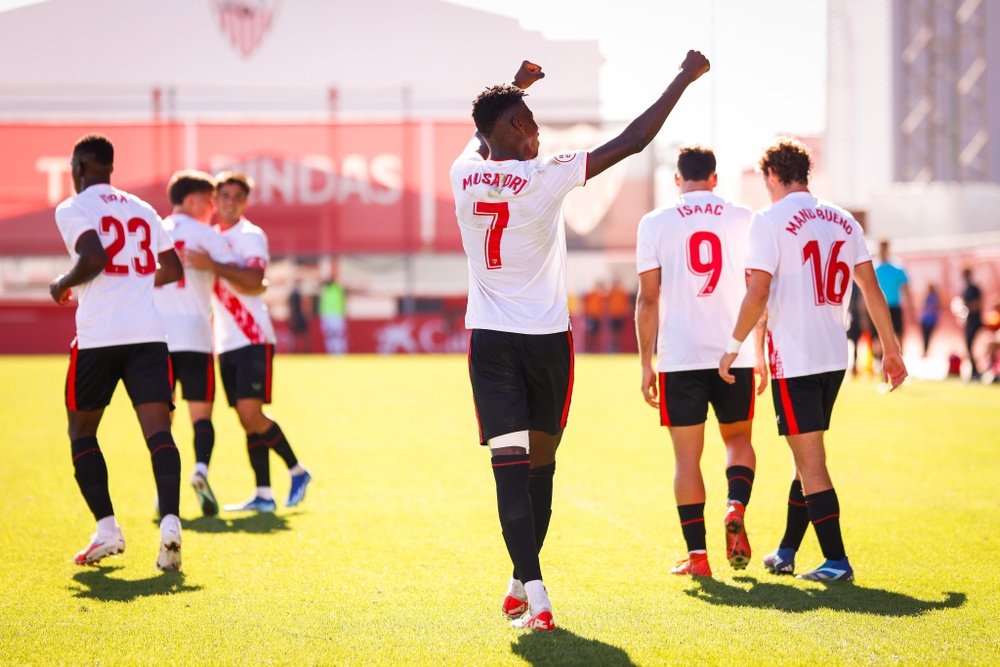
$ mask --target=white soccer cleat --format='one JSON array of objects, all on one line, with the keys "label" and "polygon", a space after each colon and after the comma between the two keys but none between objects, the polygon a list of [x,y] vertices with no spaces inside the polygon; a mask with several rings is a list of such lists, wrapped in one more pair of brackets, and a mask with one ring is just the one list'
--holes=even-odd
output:
[{"label": "white soccer cleat", "polygon": [[509,581],[506,594],[502,604],[502,613],[510,619],[517,619],[524,615],[528,610],[528,603],[527,594],[522,583],[512,577]]},{"label": "white soccer cleat", "polygon": [[90,565],[95,564],[105,557],[123,553],[125,546],[125,542],[122,534],[119,530],[109,536],[100,536],[96,533],[92,535],[91,540],[87,547],[76,554],[74,558],[74,562],[79,565]]},{"label": "white soccer cleat", "polygon": [[548,632],[556,629],[551,610],[546,609],[537,613],[529,612],[520,618],[510,622],[511,627],[517,629],[527,629],[539,632]]},{"label": "white soccer cleat", "polygon": [[181,527],[179,518],[175,515],[167,515],[162,520],[160,525],[161,539],[161,545],[156,565],[159,570],[178,571],[181,566]]}]

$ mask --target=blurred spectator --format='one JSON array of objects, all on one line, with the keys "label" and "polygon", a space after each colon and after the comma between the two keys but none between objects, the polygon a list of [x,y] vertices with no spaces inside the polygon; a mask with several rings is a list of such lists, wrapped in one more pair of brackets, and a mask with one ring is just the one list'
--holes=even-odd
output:
[{"label": "blurred spectator", "polygon": [[347,350],[346,309],[346,297],[344,289],[332,276],[322,287],[319,300],[319,314],[327,354],[345,354]]},{"label": "blurred spectator", "polygon": [[939,293],[935,284],[931,283],[928,286],[921,313],[920,321],[923,337],[923,353],[926,358],[929,348],[930,339],[938,323],[941,306],[941,302]]},{"label": "blurred spectator", "polygon": [[296,279],[289,294],[288,300],[289,314],[289,327],[293,337],[293,352],[298,353],[311,352],[308,333],[308,318],[305,311],[301,289],[301,281]]},{"label": "blurred spectator", "polygon": [[610,337],[607,348],[607,352],[620,352],[622,345],[622,335],[626,322],[633,316],[635,304],[634,298],[624,289],[619,280],[615,279],[607,295],[607,309],[610,327]]},{"label": "blurred spectator", "polygon": [[[875,268],[876,276],[880,288],[885,296],[892,320],[893,328],[901,344],[903,336],[903,301],[911,316],[915,313],[912,297],[908,283],[908,277],[906,272],[898,261],[893,261],[890,255],[889,241],[884,239],[880,241],[879,260]],[[879,350],[876,357],[881,358],[881,351]]]},{"label": "blurred spectator", "polygon": [[866,343],[867,357],[864,364],[865,371],[871,372],[870,357],[872,336],[871,332],[872,328],[863,296],[859,288],[852,289],[848,308],[849,324],[846,335],[852,344],[852,359],[851,372],[852,376],[858,376],[858,358],[860,343],[863,338]]},{"label": "blurred spectator", "polygon": [[962,274],[965,285],[961,296],[966,313],[965,328],[965,336],[967,351],[971,369],[970,380],[979,380],[980,372],[976,364],[973,348],[973,344],[977,334],[982,327],[982,294],[980,288],[972,282],[972,269],[968,267],[963,270]]},{"label": "blurred spectator", "polygon": [[983,324],[986,329],[992,332],[992,336],[987,349],[987,371],[993,383],[1000,383],[1000,297],[997,297],[994,301],[993,305],[983,317]]},{"label": "blurred spectator", "polygon": [[600,351],[602,325],[606,315],[607,289],[603,282],[598,282],[591,291],[586,294],[583,300],[585,320],[585,351],[590,352]]}]

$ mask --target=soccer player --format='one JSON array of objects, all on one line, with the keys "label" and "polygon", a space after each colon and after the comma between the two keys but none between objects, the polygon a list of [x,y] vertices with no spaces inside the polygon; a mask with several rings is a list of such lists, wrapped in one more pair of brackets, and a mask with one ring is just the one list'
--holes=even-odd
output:
[{"label": "soccer player", "polygon": [[812,156],[802,143],[782,138],[765,150],[759,164],[772,205],[753,214],[747,264],[751,276],[730,341],[719,361],[719,374],[732,384],[737,380],[730,371],[742,343],[767,307],[770,368],[779,434],[787,437],[796,471],[789,494],[786,530],[778,549],[764,558],[765,568],[777,574],[793,574],[795,554],[811,520],[826,562],[799,577],[811,580],[853,580],[854,571],[847,557],[841,535],[839,501],[826,465],[824,433],[830,426],[833,407],[847,367],[845,312],[853,279],[862,293],[884,351],[882,370],[894,390],[908,376],[893,330],[891,316],[879,286],[860,226],[846,210],[817,198],[807,189]]},{"label": "soccer player", "polygon": [[[888,306],[895,334],[899,340],[903,341],[904,318],[903,301],[912,317],[915,311],[907,273],[899,261],[894,261],[890,253],[890,244],[887,238],[879,241],[879,258],[874,268],[879,286],[884,296]],[[876,346],[875,353],[876,359],[881,360],[881,348]]]},{"label": "soccer player", "polygon": [[214,272],[217,277],[213,292],[215,349],[219,356],[220,373],[229,405],[235,409],[246,435],[248,452],[256,483],[256,492],[248,501],[224,507],[229,511],[274,512],[276,505],[270,483],[269,450],[273,449],[285,462],[292,477],[286,507],[294,507],[303,501],[311,475],[298,461],[280,426],[263,413],[263,404],[270,403],[275,332],[263,297],[265,269],[269,260],[267,237],[263,230],[244,217],[252,187],[251,178],[239,172],[226,171],[216,176],[216,199],[219,228],[235,259],[235,264],[220,263],[203,251],[187,251],[185,260],[192,268]]},{"label": "soccer player", "polygon": [[537,65],[524,61],[512,83],[488,87],[473,102],[472,114],[478,134],[450,168],[457,218],[469,264],[469,300],[465,326],[472,331],[469,355],[470,376],[480,429],[480,443],[490,447],[502,533],[515,570],[501,609],[518,626],[543,631],[554,630],[551,604],[544,588],[538,555],[549,525],[556,450],[567,422],[573,379],[573,360],[565,273],[566,243],[561,203],[566,194],[630,155],[639,152],[653,139],[687,86],[709,69],[708,60],[698,52],[690,51],[680,71],[658,100],[616,137],[598,148],[539,159],[539,128],[524,100],[524,89],[545,75]]},{"label": "soccer player", "polygon": [[[214,446],[215,434],[211,419],[214,399],[215,377],[213,350],[211,296],[215,279],[213,272],[189,268],[183,279],[155,290],[155,303],[164,320],[171,363],[171,389],[179,381],[183,388],[183,397],[187,401],[194,432],[195,468],[191,481],[204,515],[211,516],[218,514],[218,503],[207,480],[208,467]],[[209,253],[216,262],[229,263],[233,261],[230,249],[220,234],[210,227],[214,206],[215,183],[210,175],[203,172],[186,170],[174,173],[168,185],[168,196],[173,207],[172,215],[164,220],[164,226],[173,239],[176,251],[183,258],[186,250],[199,250]]]},{"label": "soccer player", "polygon": [[[726,475],[728,482],[728,503],[724,518],[728,560],[734,569],[746,568],[751,552],[743,516],[751,494],[756,458],[750,441],[755,393],[754,369],[761,378],[755,394],[761,394],[768,384],[763,352],[763,319],[757,328],[755,346],[743,346],[734,364],[735,385],[724,383],[717,373],[718,350],[724,347],[746,289],[745,261],[751,211],[732,204],[712,193],[717,184],[715,152],[697,145],[680,149],[675,180],[681,192],[678,204],[649,212],[640,222],[637,245],[638,294],[636,302],[636,323],[642,374],[642,393],[647,403],[660,411],[661,425],[668,427],[676,459],[674,489],[681,525],[689,556],[670,570],[672,574],[712,576],[707,554],[704,515],[706,493],[700,466],[709,403],[714,409],[726,451]],[[654,346],[657,350],[657,371],[653,367]]]},{"label": "soccer player", "polygon": [[50,296],[61,305],[69,303],[72,288],[77,288],[79,304],[76,312],[77,334],[72,345],[65,392],[73,466],[79,488],[98,524],[89,545],[74,556],[77,565],[94,564],[107,556],[122,553],[126,544],[114,513],[108,487],[108,469],[97,439],[98,427],[119,381],[124,381],[150,452],[162,518],[160,523],[161,543],[156,565],[161,570],[179,570],[181,563],[181,525],[178,517],[180,458],[170,432],[171,394],[165,328],[153,300],[154,287],[181,279],[184,270],[158,215],[146,202],[109,184],[115,155],[111,142],[102,135],[86,135],[75,144],[71,160],[71,173],[76,194],[58,205],[55,216],[58,229],[74,263],[70,271],[50,282]]}]

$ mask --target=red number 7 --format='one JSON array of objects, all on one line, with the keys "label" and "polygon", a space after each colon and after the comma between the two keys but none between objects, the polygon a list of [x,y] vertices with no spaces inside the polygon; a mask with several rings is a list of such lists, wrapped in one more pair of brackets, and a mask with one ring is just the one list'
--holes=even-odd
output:
[{"label": "red number 7", "polygon": [[486,232],[484,248],[487,270],[502,269],[500,250],[501,237],[509,221],[509,207],[508,202],[475,202],[473,211],[474,215],[491,216],[494,220]]}]

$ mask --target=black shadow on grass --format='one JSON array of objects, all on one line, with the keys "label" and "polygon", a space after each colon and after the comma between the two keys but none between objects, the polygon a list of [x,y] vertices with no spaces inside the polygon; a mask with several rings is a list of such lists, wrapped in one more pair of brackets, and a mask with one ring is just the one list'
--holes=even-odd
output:
[{"label": "black shadow on grass", "polygon": [[219,517],[201,517],[189,520],[182,519],[182,529],[200,533],[234,533],[267,534],[290,530],[286,516],[266,512],[233,518]]},{"label": "black shadow on grass", "polygon": [[558,628],[552,632],[523,634],[511,646],[512,652],[533,665],[600,665],[604,667],[635,667],[634,663],[626,652],[622,649],[597,640],[583,638],[563,628]]},{"label": "black shadow on grass", "polygon": [[69,588],[74,597],[108,601],[130,602],[138,598],[156,595],[168,595],[201,590],[202,586],[198,585],[194,586],[184,584],[184,574],[180,572],[164,572],[141,580],[124,580],[107,576],[121,567],[98,566],[76,573],[73,578],[79,586]]},{"label": "black shadow on grass", "polygon": [[938,601],[918,599],[905,594],[874,588],[866,588],[850,582],[829,582],[824,589],[802,588],[792,584],[760,582],[755,577],[735,577],[734,581],[750,585],[749,589],[731,585],[709,577],[699,577],[695,580],[699,587],[684,591],[687,595],[711,604],[726,606],[772,609],[796,613],[824,609],[836,611],[872,614],[880,616],[896,617],[919,616],[932,611],[962,607],[965,603],[968,595],[958,592],[946,592],[944,600]]}]

